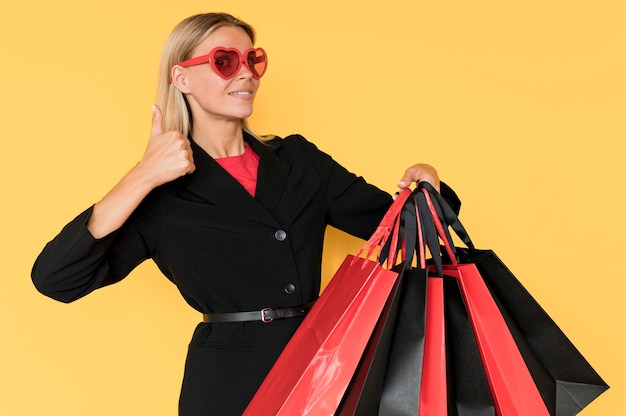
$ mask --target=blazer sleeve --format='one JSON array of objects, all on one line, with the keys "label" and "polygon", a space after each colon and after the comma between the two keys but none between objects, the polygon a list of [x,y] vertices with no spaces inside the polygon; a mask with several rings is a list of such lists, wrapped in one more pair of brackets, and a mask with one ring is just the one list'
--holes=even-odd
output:
[{"label": "blazer sleeve", "polygon": [[461,204],[461,200],[453,189],[448,185],[442,181],[440,183],[440,193],[442,196],[458,216],[460,212]]},{"label": "blazer sleeve", "polygon": [[66,225],[54,239],[47,243],[33,265],[31,276],[34,285],[42,294],[62,302],[69,303],[86,295],[96,289],[122,280],[135,267],[150,256],[145,241],[130,220],[119,230],[99,239],[94,238],[86,227],[93,209],[93,205]]},{"label": "blazer sleeve", "polygon": [[[392,195],[366,182],[364,178],[349,171],[337,162],[329,155],[318,149],[315,145],[298,134],[285,139],[299,141],[304,147],[323,184],[328,205],[329,224],[352,235],[365,239],[369,238],[375,230],[393,201]],[[441,194],[458,215],[461,206],[461,202],[455,192],[446,184],[441,182]]]},{"label": "blazer sleeve", "polygon": [[[300,136],[292,136],[288,139],[300,141],[305,148],[308,157],[312,162],[323,184],[329,209],[328,214],[328,223],[333,226],[355,236],[365,239],[369,238],[375,230],[385,213],[392,203],[393,199],[390,194],[366,182],[364,178],[349,171],[337,162],[329,155],[320,150],[316,146]],[[458,214],[460,207],[460,200],[452,189],[447,184],[441,183],[441,194]]]}]

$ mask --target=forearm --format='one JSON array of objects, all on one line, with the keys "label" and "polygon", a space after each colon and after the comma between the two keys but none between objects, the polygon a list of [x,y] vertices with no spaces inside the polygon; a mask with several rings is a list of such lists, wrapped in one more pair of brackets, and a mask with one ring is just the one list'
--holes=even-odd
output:
[{"label": "forearm", "polygon": [[94,238],[99,239],[104,237],[120,228],[131,215],[143,200],[155,186],[154,178],[139,165],[137,165],[126,174],[99,202],[94,205],[92,214],[87,224],[87,228]]}]

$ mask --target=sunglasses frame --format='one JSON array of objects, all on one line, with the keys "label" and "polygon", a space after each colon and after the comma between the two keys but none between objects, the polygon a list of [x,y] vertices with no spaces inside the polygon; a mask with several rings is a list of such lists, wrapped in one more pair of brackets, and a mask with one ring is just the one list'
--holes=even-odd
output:
[{"label": "sunglasses frame", "polygon": [[[188,59],[177,64],[178,65],[184,67],[194,66],[202,64],[209,63],[213,71],[222,78],[227,80],[235,77],[239,72],[242,65],[245,65],[252,74],[253,78],[259,79],[263,76],[267,69],[268,61],[267,54],[263,48],[248,48],[243,54],[237,49],[218,46],[212,49],[208,54]],[[235,52],[239,59],[237,67],[233,74],[229,76],[222,74],[215,64],[214,56],[218,51],[231,52]],[[257,75],[257,71],[249,66],[247,57],[250,52],[254,52],[257,59],[262,58],[264,60],[255,62],[265,62],[262,72]],[[262,56],[256,56],[260,50]]]}]

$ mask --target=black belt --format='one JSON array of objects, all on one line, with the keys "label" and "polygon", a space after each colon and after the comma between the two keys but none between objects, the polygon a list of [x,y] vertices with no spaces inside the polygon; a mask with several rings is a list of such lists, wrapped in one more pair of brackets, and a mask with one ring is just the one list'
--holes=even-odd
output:
[{"label": "black belt", "polygon": [[224,313],[203,314],[203,323],[230,322],[261,321],[266,323],[274,320],[275,319],[282,319],[306,315],[309,310],[310,310],[316,301],[314,301],[301,306],[290,308],[278,308],[274,309],[270,308],[266,308],[256,311]]}]

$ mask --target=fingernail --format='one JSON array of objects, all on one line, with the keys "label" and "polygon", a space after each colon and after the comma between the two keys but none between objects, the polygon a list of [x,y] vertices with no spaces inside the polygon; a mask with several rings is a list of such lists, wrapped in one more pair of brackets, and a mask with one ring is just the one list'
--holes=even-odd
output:
[{"label": "fingernail", "polygon": [[152,105],[152,112],[155,113],[156,111],[156,105]]}]

